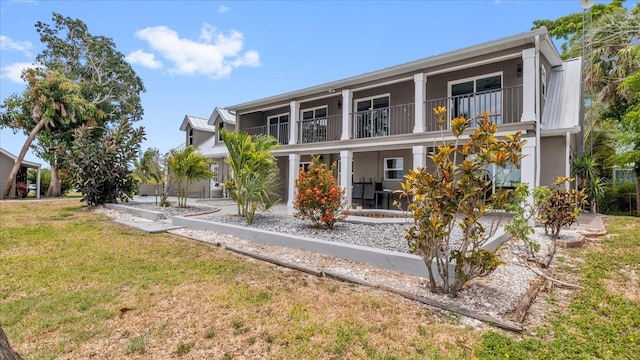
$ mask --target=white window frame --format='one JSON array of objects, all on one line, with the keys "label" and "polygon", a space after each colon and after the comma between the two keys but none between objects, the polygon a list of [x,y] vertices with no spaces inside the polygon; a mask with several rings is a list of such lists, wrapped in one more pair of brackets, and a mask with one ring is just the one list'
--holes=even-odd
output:
[{"label": "white window frame", "polygon": [[223,141],[221,137],[221,131],[224,127],[224,122],[220,121],[217,125],[217,127],[216,131],[218,132],[218,137],[217,135],[218,140],[217,142],[219,143]]},{"label": "white window frame", "polygon": [[[381,98],[388,98],[388,105],[387,109],[391,109],[391,98],[390,93],[385,93],[381,94],[359,98],[353,100],[353,107],[354,133],[358,132],[358,129],[356,129],[357,118],[359,114],[365,111],[373,111],[373,100]],[[386,122],[386,130],[388,136],[390,132],[390,117],[389,110],[387,110],[384,115],[385,118],[380,121]],[[364,101],[371,101],[371,106],[368,110],[364,110],[358,111],[357,104]],[[374,136],[365,136],[370,137],[377,136],[376,134],[371,134]]]},{"label": "white window frame", "polygon": [[313,164],[312,163],[311,161],[307,161],[303,162],[301,161],[299,164],[299,169],[306,171],[307,171],[309,165]]},{"label": "white window frame", "polygon": [[187,146],[192,145],[193,145],[194,134],[194,130],[193,127],[190,127],[188,131],[187,138]]},{"label": "white window frame", "polygon": [[[455,85],[467,82],[473,82],[473,93],[477,93],[476,84],[477,80],[496,76],[500,76],[500,88],[504,88],[504,71],[499,71],[497,72],[490,73],[454,80],[448,81],[447,86],[447,97],[450,98],[452,97],[452,86]],[[452,104],[447,104],[448,117],[450,121],[453,115],[452,110]],[[502,108],[504,104],[500,104],[501,112],[505,110]],[[502,121],[505,119],[501,119]]]},{"label": "white window frame", "polygon": [[[291,120],[290,112],[286,112],[284,113],[273,115],[271,115],[267,117],[267,129],[268,135],[270,135],[274,137],[280,142],[281,138],[279,137],[284,136],[282,139],[288,139],[289,135],[290,134],[279,134],[280,129],[280,125],[284,123],[279,121],[281,117],[285,116],[289,117],[286,123],[289,124]],[[277,132],[277,133],[272,135],[271,130],[271,119],[274,119],[272,118],[276,118],[278,119],[277,128],[276,126]]]},{"label": "white window frame", "polygon": [[[400,181],[403,179],[404,173],[404,157],[390,157],[388,158],[384,158],[383,161],[383,179],[386,181]],[[390,160],[399,160],[403,163],[401,168],[387,168],[387,161]],[[390,171],[400,171],[403,175],[398,178],[389,178],[388,173]]]},{"label": "white window frame", "polygon": [[213,160],[210,165],[210,169],[213,173],[214,174],[211,179],[212,182],[215,183],[219,183],[219,175],[218,171],[219,171],[218,161],[217,160]]},{"label": "white window frame", "polygon": [[313,111],[314,113],[314,117],[311,119],[316,119],[315,112],[317,110],[325,108],[326,112],[327,115],[324,117],[328,117],[328,107],[327,105],[324,105],[315,107],[303,109],[300,110],[300,115],[299,119],[301,120],[305,120],[303,118],[303,114],[306,112]]}]

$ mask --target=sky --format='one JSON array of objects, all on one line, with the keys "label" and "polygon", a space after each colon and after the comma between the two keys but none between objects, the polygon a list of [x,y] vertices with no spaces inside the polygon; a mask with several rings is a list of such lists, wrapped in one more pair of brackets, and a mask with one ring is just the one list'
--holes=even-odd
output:
[{"label": "sky", "polygon": [[[552,0],[346,1],[176,1],[169,0],[89,1],[0,0],[0,101],[26,88],[20,77],[21,69],[30,65],[43,49],[34,25],[39,21],[51,24],[53,12],[83,21],[92,35],[101,35],[111,38],[144,83],[146,92],[141,95],[144,117],[135,125],[144,126],[147,135],[141,149],[156,148],[163,154],[184,142],[185,134],[178,129],[186,115],[208,118],[216,106],[225,107],[358,75],[365,73],[528,31],[536,19],[554,19],[572,13],[581,12],[580,0]],[[18,154],[27,137],[21,132],[15,134],[9,129],[0,129],[0,146],[14,155]],[[25,159],[47,165],[30,151]],[[639,0],[628,0],[625,6],[632,8]]]}]

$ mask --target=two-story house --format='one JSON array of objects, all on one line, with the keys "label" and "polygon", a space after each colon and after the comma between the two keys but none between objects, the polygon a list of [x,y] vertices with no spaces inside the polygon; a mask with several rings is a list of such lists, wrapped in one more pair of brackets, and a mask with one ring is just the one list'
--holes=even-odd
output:
[{"label": "two-story house", "polygon": [[210,180],[197,182],[189,186],[189,196],[207,198],[214,196],[214,189],[229,178],[229,166],[223,161],[228,155],[226,147],[220,137],[220,130],[224,128],[232,132],[235,128],[235,116],[226,110],[216,107],[208,119],[186,115],[179,129],[185,132],[185,144],[197,147],[200,153],[213,160],[211,165],[211,169],[214,173],[214,178]]},{"label": "two-story house", "polygon": [[[462,115],[473,119],[486,111],[498,126],[498,135],[522,130],[526,143],[520,169],[488,169],[497,177],[494,186],[512,186],[522,181],[532,186],[551,185],[555,177],[569,175],[571,154],[581,149],[582,94],[581,89],[581,59],[562,61],[545,27],[532,31],[348,78],[227,107],[236,117],[236,128],[251,134],[271,134],[283,145],[275,151],[282,180],[281,194],[292,207],[295,193],[295,183],[300,167],[310,160],[311,155],[319,155],[324,163],[338,163],[336,175],[348,198],[352,197],[353,183],[378,183],[378,189],[398,189],[408,168],[431,167],[427,155],[442,137],[432,111],[435,106],[446,106],[449,119]],[[376,201],[375,206],[388,206],[388,201]]]}]

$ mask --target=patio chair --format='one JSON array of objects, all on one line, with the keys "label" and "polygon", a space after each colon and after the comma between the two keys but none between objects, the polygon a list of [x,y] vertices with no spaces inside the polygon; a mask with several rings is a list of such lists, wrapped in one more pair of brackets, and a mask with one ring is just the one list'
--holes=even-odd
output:
[{"label": "patio chair", "polygon": [[369,206],[369,208],[372,208],[376,206],[375,199],[375,184],[371,183],[366,183],[368,184],[364,184],[364,189],[362,198],[363,206]]},{"label": "patio chair", "polygon": [[353,184],[352,195],[352,204],[355,204],[362,205],[363,200],[363,196],[364,184],[360,183],[355,183]]}]

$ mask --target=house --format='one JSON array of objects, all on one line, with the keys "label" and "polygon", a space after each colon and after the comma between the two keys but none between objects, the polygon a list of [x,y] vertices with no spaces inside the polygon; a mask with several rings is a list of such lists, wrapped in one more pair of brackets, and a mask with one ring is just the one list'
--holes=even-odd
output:
[{"label": "house", "polygon": [[[360,191],[359,183],[376,183],[376,192],[382,198],[391,194],[388,190],[398,189],[408,169],[433,166],[427,156],[442,137],[432,111],[435,106],[446,106],[449,119],[462,115],[473,119],[486,111],[498,126],[498,135],[522,131],[526,143],[520,169],[489,169],[496,179],[493,186],[510,187],[522,181],[532,186],[551,185],[556,177],[570,175],[570,155],[582,148],[581,136],[582,110],[581,76],[582,64],[581,59],[562,61],[547,30],[541,27],[535,30],[368,73],[307,88],[230,106],[226,109],[236,114],[236,128],[251,134],[271,134],[283,145],[274,151],[283,182],[280,194],[292,207],[295,194],[295,182],[300,168],[309,162],[312,154],[320,156],[323,162],[338,164],[336,175],[348,198]],[[387,207],[390,201],[378,198],[373,205]]]},{"label": "house", "polygon": [[[25,187],[28,182],[27,177],[27,169],[37,169],[36,182],[36,198],[40,198],[40,174],[41,164],[23,160],[20,168],[13,183],[10,198],[17,198],[18,194],[16,186],[16,183],[25,183]],[[6,181],[9,176],[17,158],[18,157],[1,148],[0,149],[0,194],[4,193],[6,185]]]},{"label": "house", "polygon": [[223,161],[228,155],[226,147],[220,137],[220,130],[224,128],[232,132],[235,128],[235,116],[226,110],[216,107],[208,119],[186,115],[179,129],[185,132],[185,144],[195,146],[206,157],[212,159],[211,169],[215,175],[214,179],[197,182],[189,186],[189,197],[211,198],[216,191],[211,191],[229,178],[229,166]]}]

